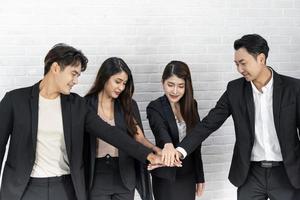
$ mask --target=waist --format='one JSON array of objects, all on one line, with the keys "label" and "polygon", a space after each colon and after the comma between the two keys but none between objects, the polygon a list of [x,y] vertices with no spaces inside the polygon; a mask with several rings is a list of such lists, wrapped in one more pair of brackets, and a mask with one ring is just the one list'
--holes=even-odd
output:
[{"label": "waist", "polygon": [[71,176],[70,174],[66,174],[66,175],[51,177],[41,177],[43,178],[37,177],[31,177],[30,180],[31,183],[37,183],[41,184],[45,183],[43,184],[49,183],[62,182],[71,181]]},{"label": "waist", "polygon": [[263,168],[269,168],[283,166],[283,162],[281,161],[252,161],[251,164],[257,166],[259,166]]},{"label": "waist", "polygon": [[119,157],[115,157],[108,154],[106,156],[102,157],[100,157],[96,158],[95,163],[97,167],[97,165],[106,164],[118,164],[119,160]]}]

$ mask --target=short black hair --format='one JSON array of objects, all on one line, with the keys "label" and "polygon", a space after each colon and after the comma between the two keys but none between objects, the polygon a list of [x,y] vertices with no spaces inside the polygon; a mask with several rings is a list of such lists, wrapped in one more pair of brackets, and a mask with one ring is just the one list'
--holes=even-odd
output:
[{"label": "short black hair", "polygon": [[237,50],[241,48],[245,48],[252,56],[256,58],[258,54],[262,53],[264,54],[266,59],[267,59],[269,50],[269,47],[267,41],[261,36],[257,34],[249,34],[242,36],[242,37],[234,42],[234,49]]},{"label": "short black hair", "polygon": [[69,45],[62,43],[58,43],[51,48],[47,54],[44,60],[44,75],[45,75],[49,72],[51,65],[56,61],[61,68],[63,70],[66,66],[71,65],[77,66],[81,63],[81,71],[85,71],[87,66],[88,60],[86,56],[79,50]]}]

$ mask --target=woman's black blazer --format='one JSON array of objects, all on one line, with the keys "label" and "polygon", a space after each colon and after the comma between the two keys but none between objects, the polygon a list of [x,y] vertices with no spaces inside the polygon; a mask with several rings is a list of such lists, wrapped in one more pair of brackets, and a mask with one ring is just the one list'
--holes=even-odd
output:
[{"label": "woman's black blazer", "polygon": [[[144,165],[123,151],[119,149],[119,160],[120,172],[121,178],[126,188],[131,190],[136,188],[140,195],[143,200],[152,200],[152,192],[149,173],[147,170],[147,166]],[[87,188],[89,192],[92,187],[93,183],[94,171],[96,155],[96,136],[86,134],[87,136],[85,139],[85,158],[87,167],[86,168],[86,174]],[[115,123],[116,127],[125,130],[127,130],[126,124],[123,111],[121,107],[120,101],[116,98],[114,105],[114,115]],[[87,103],[91,109],[97,113],[98,107],[98,95],[90,95],[85,97]],[[133,113],[136,120],[141,129],[143,130],[141,119],[137,103],[133,99],[132,105]]]},{"label": "woman's black blazer", "polygon": [[[169,102],[166,96],[164,95],[155,100],[150,102],[146,109],[150,127],[155,137],[157,147],[163,148],[166,143],[172,143],[176,147],[179,142],[179,135],[175,117],[172,110]],[[204,182],[203,165],[201,155],[201,146],[199,146],[191,155],[186,157],[183,161],[183,167],[179,169],[177,168],[170,168],[166,167],[153,170],[152,175],[171,180],[176,180],[176,174],[184,175],[184,173],[191,173],[191,169],[195,174],[195,179],[196,183],[200,183]],[[201,122],[199,115],[197,115],[197,121]],[[195,100],[196,108],[198,103]]]}]

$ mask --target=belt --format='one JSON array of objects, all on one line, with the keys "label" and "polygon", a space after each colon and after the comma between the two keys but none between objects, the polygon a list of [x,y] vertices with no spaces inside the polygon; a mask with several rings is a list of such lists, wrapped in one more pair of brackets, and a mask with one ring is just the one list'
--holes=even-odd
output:
[{"label": "belt", "polygon": [[70,174],[66,174],[68,175],[64,175],[55,177],[31,177],[30,180],[31,183],[44,183],[59,182],[63,182],[69,180],[71,180],[71,176]]},{"label": "belt", "polygon": [[104,157],[100,157],[96,158],[96,162],[100,162],[101,163],[105,162],[107,164],[118,163],[119,157],[113,157],[108,154]]},{"label": "belt", "polygon": [[283,162],[281,161],[252,161],[254,162],[250,162],[256,165],[258,165],[263,168],[269,168],[281,166],[283,165]]}]

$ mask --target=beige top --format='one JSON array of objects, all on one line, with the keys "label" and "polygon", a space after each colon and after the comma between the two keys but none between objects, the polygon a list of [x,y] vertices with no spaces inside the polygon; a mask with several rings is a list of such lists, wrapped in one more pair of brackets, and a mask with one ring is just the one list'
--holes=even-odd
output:
[{"label": "beige top", "polygon": [[61,103],[60,96],[55,99],[46,99],[40,95],[39,98],[38,124],[35,162],[31,173],[31,177],[49,177],[65,175],[70,173],[69,163],[67,155],[65,142],[64,137],[63,125],[61,107]]},{"label": "beige top", "polygon": [[[112,145],[106,142],[99,138],[97,138],[96,145],[96,157],[99,158],[104,157],[108,154],[112,157],[118,157],[118,149]],[[101,114],[100,109],[99,107],[98,110],[98,116],[106,122],[112,126],[115,126],[115,122],[113,118],[112,120],[106,118],[105,116]],[[109,134],[111,133],[106,133]]]}]

